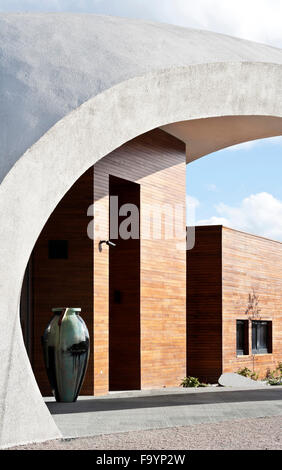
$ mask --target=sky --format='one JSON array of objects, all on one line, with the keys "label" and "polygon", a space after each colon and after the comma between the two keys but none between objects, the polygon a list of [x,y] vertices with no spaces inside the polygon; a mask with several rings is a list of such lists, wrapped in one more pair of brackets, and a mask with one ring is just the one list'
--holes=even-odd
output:
[{"label": "sky", "polygon": [[[247,143],[228,148],[206,156],[186,166],[188,220],[195,213],[195,224],[220,224],[266,237],[282,241],[282,137],[276,137]],[[0,0],[0,12],[25,12],[29,11],[91,13],[129,17],[175,24],[182,26],[209,30],[269,44],[275,47],[282,47],[282,0],[76,0]]]}]

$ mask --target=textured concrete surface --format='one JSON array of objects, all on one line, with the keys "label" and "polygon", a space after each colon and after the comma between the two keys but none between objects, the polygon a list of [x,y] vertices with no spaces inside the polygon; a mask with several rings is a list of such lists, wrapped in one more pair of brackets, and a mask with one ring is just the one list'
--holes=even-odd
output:
[{"label": "textured concrete surface", "polygon": [[126,80],[155,71],[190,65],[217,63],[259,63],[282,64],[282,54],[280,50],[272,47],[215,33],[131,19],[82,14],[42,13],[26,14],[22,13],[8,14],[1,13],[0,18],[0,42],[1,46],[0,65],[1,88],[6,91],[0,95],[0,115],[2,124],[0,130],[0,180],[21,155],[58,121],[92,97]]},{"label": "textured concrete surface", "polygon": [[53,398],[47,400],[48,407],[64,438],[78,437],[162,428],[184,426],[210,422],[217,422],[248,418],[256,418],[268,416],[282,416],[282,387],[268,387],[264,389],[249,389],[213,387],[194,389],[174,389],[112,394],[101,398],[85,397],[80,397],[77,403],[72,404],[56,403]]},{"label": "textured concrete surface", "polygon": [[234,421],[228,421],[217,423],[209,423],[199,424],[182,427],[174,427],[170,428],[101,435],[92,437],[72,439],[49,441],[45,443],[23,446],[15,448],[21,450],[29,449],[34,450],[89,450],[93,449],[102,450],[271,450],[281,450],[282,446],[281,429],[282,421],[281,417],[270,417],[266,418],[260,418],[242,419]]},{"label": "textured concrete surface", "polygon": [[[217,34],[125,19],[87,15],[41,14],[0,14],[0,76],[2,91],[0,98],[0,163],[2,182],[0,186],[0,296],[1,300],[0,321],[0,447],[59,436],[59,432],[42,400],[25,351],[19,321],[19,301],[24,270],[37,237],[54,208],[74,182],[95,162],[125,142],[151,129],[175,122],[227,116],[267,116],[282,119],[282,50]],[[232,143],[233,136],[229,141],[225,132],[224,145]]]}]

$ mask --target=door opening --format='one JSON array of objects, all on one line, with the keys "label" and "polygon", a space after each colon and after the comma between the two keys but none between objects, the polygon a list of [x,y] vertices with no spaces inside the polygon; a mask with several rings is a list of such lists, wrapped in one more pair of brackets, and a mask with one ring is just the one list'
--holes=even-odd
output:
[{"label": "door opening", "polygon": [[[113,215],[118,222],[118,238],[114,241],[117,245],[109,248],[109,390],[113,391],[122,390],[133,390],[140,389],[141,385],[140,352],[140,235],[140,220],[139,216],[140,208],[140,185],[136,183],[119,178],[110,175],[109,186],[110,196],[117,196],[117,215],[110,214],[110,226],[112,231]],[[125,204],[134,205],[138,210],[137,227],[128,226],[128,230],[134,238],[124,239],[121,232],[122,222],[128,217],[121,214],[120,208]]]}]

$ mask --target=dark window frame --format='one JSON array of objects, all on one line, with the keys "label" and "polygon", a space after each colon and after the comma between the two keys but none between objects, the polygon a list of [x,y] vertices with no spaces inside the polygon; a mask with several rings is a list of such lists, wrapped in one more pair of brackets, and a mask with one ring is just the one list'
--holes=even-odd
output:
[{"label": "dark window frame", "polygon": [[239,356],[245,355],[249,355],[249,335],[248,320],[238,319],[236,321],[236,355]]},{"label": "dark window frame", "polygon": [[272,321],[260,320],[252,320],[252,354],[268,354],[272,353]]},{"label": "dark window frame", "polygon": [[68,240],[64,240],[58,239],[60,240],[48,240],[48,259],[53,259],[51,260],[57,259],[61,259],[65,260],[68,259],[69,255],[69,245]]}]

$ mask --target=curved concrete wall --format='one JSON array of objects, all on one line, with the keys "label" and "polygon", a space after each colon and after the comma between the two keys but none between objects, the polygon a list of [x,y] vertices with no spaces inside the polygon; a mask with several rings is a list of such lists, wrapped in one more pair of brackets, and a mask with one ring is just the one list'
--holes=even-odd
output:
[{"label": "curved concrete wall", "polygon": [[[1,399],[0,418],[0,446],[4,447],[13,444],[54,438],[60,435],[40,395],[25,351],[20,328],[18,311],[21,286],[25,267],[34,244],[49,215],[62,197],[83,172],[98,160],[129,140],[149,130],[176,122],[228,116],[261,116],[282,119],[282,65],[275,63],[219,62],[172,67],[122,81],[90,99],[58,122],[18,159],[0,185],[0,249],[1,267],[0,296],[1,300],[0,321],[0,395]],[[225,146],[232,143],[232,135],[229,141],[225,134]],[[277,123],[275,119],[275,130],[277,134]]]},{"label": "curved concrete wall", "polygon": [[252,115],[244,116],[227,116],[190,120],[173,123],[162,127],[163,130],[173,135],[187,144],[186,153],[187,163],[206,155],[232,145],[252,140],[268,138],[281,135],[282,131],[282,117]]},{"label": "curved concrete wall", "polygon": [[[0,181],[21,155],[58,121],[89,99],[124,81],[156,71],[161,71],[176,67],[185,67],[189,65],[208,64],[257,63],[282,64],[282,51],[276,48],[206,31],[202,31],[168,25],[121,18],[90,15],[64,14],[0,14],[0,77],[1,89],[5,91],[0,94]],[[199,90],[198,96],[200,108],[204,97]],[[197,80],[196,67],[190,79]],[[264,92],[266,97],[270,89],[269,83]],[[271,89],[275,89],[275,84],[271,84]],[[244,79],[240,86],[244,88]]]}]

